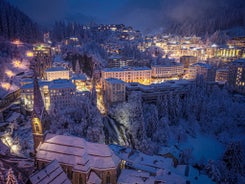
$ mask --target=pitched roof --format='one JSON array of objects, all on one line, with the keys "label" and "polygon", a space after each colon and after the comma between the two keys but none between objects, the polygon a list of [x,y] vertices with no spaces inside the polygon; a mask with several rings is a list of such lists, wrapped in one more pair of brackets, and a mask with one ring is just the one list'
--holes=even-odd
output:
[{"label": "pitched roof", "polygon": [[82,172],[86,172],[86,173],[90,171],[90,169],[105,170],[112,168],[117,168],[118,164],[119,164],[120,160],[110,149],[107,145],[88,142],[81,138],[70,136],[59,135],[51,134],[47,134],[44,142],[38,147],[36,156],[37,160],[50,161],[54,159],[57,159],[59,163],[72,166],[74,170]]},{"label": "pitched roof", "polygon": [[56,183],[63,184],[71,184],[70,180],[67,177],[67,176],[62,169],[57,160],[54,160],[50,163],[44,168],[33,174],[29,177],[32,184],[58,184]]}]

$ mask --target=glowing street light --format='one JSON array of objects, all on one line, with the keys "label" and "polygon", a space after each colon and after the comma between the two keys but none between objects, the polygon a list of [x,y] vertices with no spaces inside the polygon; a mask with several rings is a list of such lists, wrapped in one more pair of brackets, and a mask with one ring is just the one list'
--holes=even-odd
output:
[{"label": "glowing street light", "polygon": [[15,68],[22,68],[23,67],[20,60],[14,60],[13,59],[12,64]]},{"label": "glowing street light", "polygon": [[33,57],[33,55],[34,55],[32,51],[27,51],[26,54],[27,57]]},{"label": "glowing street light", "polygon": [[14,76],[14,73],[10,70],[6,70],[5,74],[10,78]]},{"label": "glowing street light", "polygon": [[6,90],[9,90],[11,85],[9,84],[11,83],[3,82],[2,81],[1,86],[2,88]]}]

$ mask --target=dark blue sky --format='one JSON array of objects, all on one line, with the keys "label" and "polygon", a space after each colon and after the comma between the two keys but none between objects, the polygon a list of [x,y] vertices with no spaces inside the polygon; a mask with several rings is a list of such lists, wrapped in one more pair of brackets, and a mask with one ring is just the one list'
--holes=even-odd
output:
[{"label": "dark blue sky", "polygon": [[67,20],[76,21],[82,23],[87,23],[93,21],[99,23],[122,23],[133,26],[138,29],[145,30],[152,30],[162,28],[170,20],[176,20],[180,21],[195,16],[199,16],[208,10],[212,9],[216,11],[227,6],[241,6],[244,8],[245,0],[7,0],[16,6],[21,10],[28,15],[35,21],[43,25],[50,25],[56,20]]}]

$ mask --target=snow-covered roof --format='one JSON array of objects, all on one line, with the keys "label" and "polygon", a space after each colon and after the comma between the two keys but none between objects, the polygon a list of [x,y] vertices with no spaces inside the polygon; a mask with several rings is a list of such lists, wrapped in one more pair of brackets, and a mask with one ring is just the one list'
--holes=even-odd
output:
[{"label": "snow-covered roof", "polygon": [[172,62],[168,62],[160,64],[152,65],[152,67],[168,67],[179,66],[183,66],[183,64],[182,63]]},{"label": "snow-covered roof", "polygon": [[211,69],[211,65],[210,65],[206,63],[202,63],[198,62],[200,63],[196,63],[191,66],[198,66],[203,67],[209,69]]},{"label": "snow-covered roof", "polygon": [[124,169],[122,170],[117,182],[119,184],[151,184],[155,182],[154,178],[152,177],[150,177],[149,173],[141,171],[132,170],[128,169]]},{"label": "snow-covered roof", "polygon": [[107,78],[106,81],[113,84],[121,84],[125,82],[121,80],[116,78]]},{"label": "snow-covered roof", "polygon": [[[33,83],[34,82],[30,83],[29,83],[22,86],[21,89],[33,89],[33,85],[34,87]],[[48,81],[42,81],[40,80],[38,81],[39,87],[42,87],[46,85],[49,85],[51,83]]]},{"label": "snow-covered roof", "polygon": [[72,166],[74,170],[77,170],[83,172],[89,172],[90,169],[106,170],[109,168],[117,168],[118,164],[119,164],[120,160],[110,149],[107,145],[88,142],[81,138],[70,136],[59,135],[51,134],[47,134],[44,142],[38,147],[37,154],[37,160],[41,160],[48,161],[55,159],[57,159],[59,163]]},{"label": "snow-covered roof", "polygon": [[122,56],[120,55],[112,55],[107,59],[122,59]]},{"label": "snow-covered roof", "polygon": [[245,59],[238,59],[234,61],[232,62],[235,63],[245,64]]},{"label": "snow-covered roof", "polygon": [[51,89],[66,88],[74,88],[75,90],[76,86],[69,80],[65,79],[56,79],[58,80],[54,80],[50,83],[49,88]]},{"label": "snow-covered roof", "polygon": [[105,68],[101,71],[108,72],[119,72],[122,71],[120,72],[126,71],[130,71],[145,70],[152,70],[150,68],[146,67],[123,67],[121,68]]},{"label": "snow-covered roof", "polygon": [[140,170],[148,172],[155,175],[158,169],[163,169],[167,168],[172,167],[173,163],[172,159],[168,158],[165,158],[161,156],[153,155],[154,156],[144,154],[138,151],[131,150],[130,148],[125,148],[121,146],[115,145],[110,145],[111,149],[114,151],[117,156],[126,161],[126,165],[130,168],[133,168],[137,170]]},{"label": "snow-covered roof", "polygon": [[216,72],[228,72],[228,69],[226,68],[219,68],[221,69],[217,69]]},{"label": "snow-covered roof", "polygon": [[171,159],[163,156],[153,155],[147,155],[141,152],[117,145],[110,145],[111,148],[115,153],[118,157],[125,161],[125,165],[131,169],[126,169],[122,170],[117,183],[122,184],[132,184],[139,183],[137,184],[145,183],[152,183],[157,182],[172,183],[185,184],[187,180],[191,182],[189,183],[194,183],[198,184],[205,183],[209,184],[213,183],[209,177],[199,173],[197,169],[193,168],[192,166],[184,165],[178,165],[175,168]]},{"label": "snow-covered roof", "polygon": [[46,72],[50,72],[61,71],[69,71],[63,67],[58,66],[56,67],[52,67],[46,70]]},{"label": "snow-covered roof", "polygon": [[14,112],[10,115],[9,119],[8,117],[6,121],[8,122],[12,122],[16,120],[17,120],[18,116],[19,118],[21,114],[16,112]]},{"label": "snow-covered roof", "polygon": [[33,174],[29,177],[32,184],[55,184],[59,183],[66,184],[71,184],[71,182],[67,177],[67,176],[62,169],[57,160],[54,160],[50,163],[44,168],[37,172]]},{"label": "snow-covered roof", "polygon": [[63,62],[63,60],[61,56],[59,55],[55,55],[54,60],[54,62]]},{"label": "snow-covered roof", "polygon": [[87,78],[86,77],[84,74],[74,74],[71,79],[74,80],[81,80],[86,81]]},{"label": "snow-covered roof", "polygon": [[150,91],[154,92],[159,91],[163,91],[171,89],[173,90],[178,88],[182,88],[181,89],[186,86],[191,85],[191,83],[190,81],[181,79],[182,80],[167,81],[160,83],[153,84],[149,85],[145,85],[138,83],[128,83],[127,86],[128,89],[138,89],[138,90],[150,92]]}]

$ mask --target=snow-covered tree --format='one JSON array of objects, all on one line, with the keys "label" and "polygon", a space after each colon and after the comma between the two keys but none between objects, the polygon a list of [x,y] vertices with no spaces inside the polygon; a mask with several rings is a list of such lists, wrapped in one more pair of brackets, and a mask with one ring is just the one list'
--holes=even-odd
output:
[{"label": "snow-covered tree", "polygon": [[3,173],[0,171],[0,184],[5,184],[5,181]]},{"label": "snow-covered tree", "polygon": [[241,142],[231,142],[227,147],[223,157],[224,162],[226,163],[226,168],[227,166],[228,170],[233,170],[233,171],[242,175],[244,174],[244,164],[245,162],[244,157],[244,153],[242,147]]},{"label": "snow-covered tree", "polygon": [[222,180],[222,175],[220,171],[219,170],[217,163],[216,164],[213,160],[209,160],[207,165],[206,165],[205,169],[208,175],[211,179],[217,183],[220,183]]},{"label": "snow-covered tree", "polygon": [[54,133],[65,134],[69,134],[77,136],[86,138],[90,141],[103,143],[104,141],[103,123],[101,114],[100,113],[96,106],[93,105],[89,97],[81,95],[82,96],[75,96],[71,99],[72,103],[72,106],[62,107],[53,106],[50,113],[51,119],[55,119],[55,121],[52,121],[50,130]]},{"label": "snow-covered tree", "polygon": [[8,171],[6,184],[18,184],[18,182],[15,175],[14,174],[13,170],[12,169],[11,167]]}]

